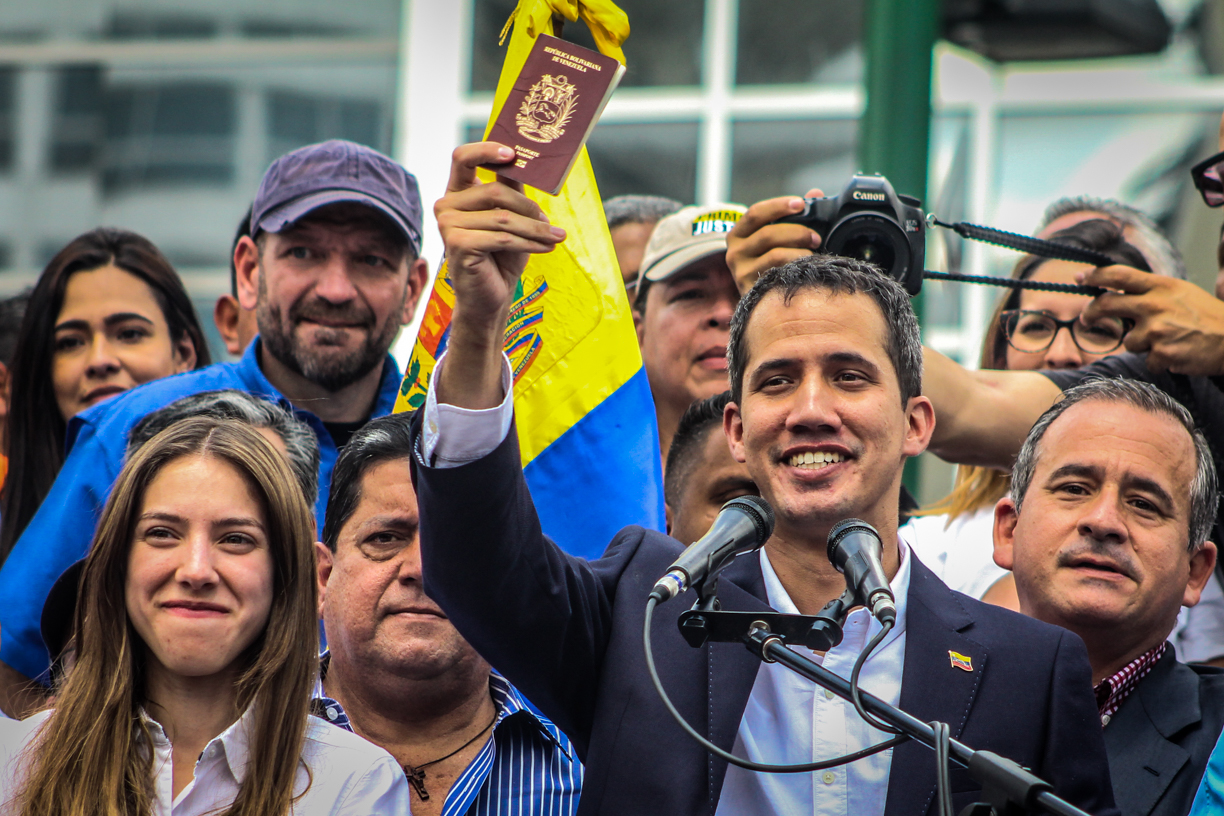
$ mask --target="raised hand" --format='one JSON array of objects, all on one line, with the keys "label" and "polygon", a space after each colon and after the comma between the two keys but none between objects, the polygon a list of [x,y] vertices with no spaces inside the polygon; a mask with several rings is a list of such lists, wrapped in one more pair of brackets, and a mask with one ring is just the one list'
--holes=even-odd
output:
[{"label": "raised hand", "polygon": [[445,246],[447,266],[456,297],[445,364],[438,373],[435,385],[438,399],[449,404],[474,409],[495,407],[504,396],[501,386],[501,354],[506,324],[516,285],[530,254],[550,252],[565,236],[565,230],[551,225],[539,206],[522,193],[522,186],[499,177],[495,182],[481,183],[475,171],[481,165],[506,163],[514,158],[512,149],[491,141],[460,146],[454,151],[447,194],[436,202],[434,211]]},{"label": "raised hand", "polygon": [[1148,352],[1147,365],[1154,370],[1169,370],[1181,374],[1214,376],[1224,373],[1224,303],[1189,281],[1149,273],[1123,266],[1093,269],[1082,277],[1082,284],[1098,286],[1113,290],[1097,297],[1084,309],[1083,318],[1089,322],[1103,317],[1122,317],[1136,322],[1124,341],[1127,349],[1137,353]]},{"label": "raised hand", "polygon": [[[800,224],[775,224],[777,219],[800,212],[804,209],[803,199],[793,196],[785,196],[754,203],[727,236],[727,262],[741,294],[746,293],[763,273],[769,269],[812,254],[821,244],[821,235]],[[807,192],[806,197],[819,197],[823,195],[820,190],[814,189]]]}]

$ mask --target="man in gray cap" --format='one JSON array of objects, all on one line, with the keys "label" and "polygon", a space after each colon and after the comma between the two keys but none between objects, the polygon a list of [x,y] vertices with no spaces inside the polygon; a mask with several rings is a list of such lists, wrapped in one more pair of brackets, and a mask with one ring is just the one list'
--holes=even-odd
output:
[{"label": "man in gray cap", "polygon": [[646,248],[636,286],[634,316],[643,359],[655,404],[661,449],[666,456],[682,415],[694,401],[720,394],[729,387],[726,354],[731,316],[740,297],[726,262],[726,235],[746,209],[736,203],[686,207],[659,221]]},{"label": "man in gray cap", "polygon": [[41,699],[49,659],[39,636],[38,611],[57,576],[87,552],[96,522],[122,464],[129,430],[144,416],[190,394],[224,388],[243,390],[290,408],[317,435],[321,456],[316,520],[321,529],[331,472],[339,449],[366,420],[391,412],[402,376],[388,351],[400,326],[409,321],[428,274],[425,262],[418,258],[421,238],[421,204],[415,178],[394,161],[369,148],[348,142],[332,141],[300,148],[276,160],[266,173],[252,204],[251,237],[242,238],[234,248],[238,295],[243,307],[256,311],[260,334],[239,360],[144,384],[73,417],[68,430],[69,453],[50,493],[0,571],[0,708],[13,716],[24,714]]}]

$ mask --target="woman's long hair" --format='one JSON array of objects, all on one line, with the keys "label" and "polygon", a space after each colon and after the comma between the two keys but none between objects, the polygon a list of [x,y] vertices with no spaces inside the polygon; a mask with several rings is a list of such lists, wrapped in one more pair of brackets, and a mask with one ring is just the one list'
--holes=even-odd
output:
[{"label": "woman's long hair", "polygon": [[[948,515],[948,526],[959,517],[992,507],[1010,490],[1010,473],[992,468],[963,465],[958,467],[953,491],[937,502],[919,511],[915,515]],[[1101,219],[1088,219],[1056,233],[1048,239],[1063,244],[1099,251],[1109,256],[1117,263],[1150,272],[1150,266],[1141,252],[1125,240],[1122,228],[1112,221]],[[986,330],[980,362],[982,369],[1007,370],[1007,339],[1003,319],[1003,312],[1020,308],[1021,289],[1011,289],[998,303]],[[1018,280],[1028,280],[1049,258],[1027,254],[1014,267],[1011,277]]]},{"label": "woman's long hair", "polygon": [[125,601],[128,559],[146,491],[155,476],[170,462],[186,456],[212,457],[229,463],[245,476],[262,501],[266,512],[273,573],[272,605],[265,629],[239,659],[244,663],[236,686],[239,713],[254,703],[249,750],[251,766],[225,816],[283,816],[289,812],[296,770],[301,761],[312,681],[317,671],[317,602],[313,549],[313,517],[284,458],[265,438],[244,424],[212,418],[192,418],[167,428],[139,449],[121,472],[104,511],[83,572],[75,619],[77,660],[61,687],[55,710],[26,754],[16,812],[26,816],[150,816],[153,791],[151,737],[139,714],[146,699],[146,646],[130,622]]},{"label": "woman's long hair", "polygon": [[151,288],[167,323],[172,344],[188,338],[194,347],[197,369],[210,363],[207,345],[191,301],[178,274],[157,247],[139,234],[112,228],[98,228],[75,238],[48,263],[34,287],[18,334],[13,358],[7,432],[8,476],[0,496],[0,564],[4,561],[47,494],[63,462],[66,425],[57,403],[51,376],[55,343],[55,328],[69,279],[75,273],[113,265],[139,278]]}]

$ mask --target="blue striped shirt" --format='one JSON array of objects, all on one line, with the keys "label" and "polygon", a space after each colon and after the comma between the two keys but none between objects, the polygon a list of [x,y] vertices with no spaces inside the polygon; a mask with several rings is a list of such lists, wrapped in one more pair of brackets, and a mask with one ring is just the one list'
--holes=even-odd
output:
[{"label": "blue striped shirt", "polygon": [[[456,779],[448,792],[441,816],[571,816],[576,813],[583,779],[583,768],[570,741],[560,729],[547,718],[535,711],[515,688],[496,671],[490,675],[490,692],[497,711],[492,735],[473,760]],[[347,730],[353,730],[346,714],[340,704],[324,695],[321,681],[316,687],[311,709],[313,713]]]}]

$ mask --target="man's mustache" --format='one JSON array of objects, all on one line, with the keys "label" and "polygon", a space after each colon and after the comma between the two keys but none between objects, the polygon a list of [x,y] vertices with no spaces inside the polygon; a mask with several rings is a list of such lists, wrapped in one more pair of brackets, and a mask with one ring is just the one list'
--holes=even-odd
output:
[{"label": "man's mustache", "polygon": [[1110,568],[1133,580],[1138,580],[1136,565],[1132,556],[1123,548],[1116,544],[1092,539],[1081,539],[1081,541],[1058,554],[1057,563],[1058,567],[1071,567],[1080,566],[1086,563]]},{"label": "man's mustache", "polygon": [[296,305],[290,309],[289,317],[292,323],[298,323],[302,321],[340,323],[367,328],[372,328],[374,324],[374,316],[370,310],[353,304],[340,306],[333,305],[321,300],[316,299],[309,302]]}]

